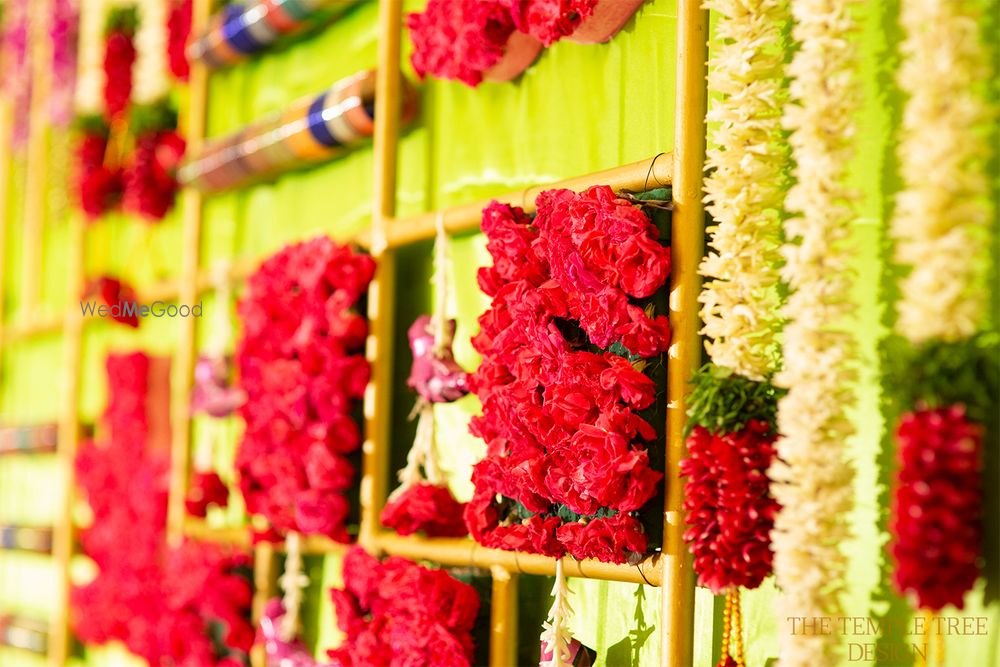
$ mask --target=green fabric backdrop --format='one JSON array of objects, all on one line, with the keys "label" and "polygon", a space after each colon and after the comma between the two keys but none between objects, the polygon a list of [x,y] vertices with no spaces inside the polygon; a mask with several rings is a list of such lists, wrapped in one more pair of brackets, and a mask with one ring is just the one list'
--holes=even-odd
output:
[{"label": "green fabric backdrop", "polygon": [[[616,166],[672,149],[676,0],[651,0],[611,43],[592,47],[561,42],[549,50],[516,82],[471,88],[434,80],[422,86],[422,114],[401,142],[398,210],[403,215],[470,201],[532,185]],[[854,415],[859,434],[845,444],[858,470],[852,540],[843,546],[851,558],[845,609],[848,615],[905,618],[906,606],[887,591],[881,547],[885,541],[885,485],[893,454],[883,450],[877,343],[883,332],[877,290],[881,269],[877,256],[896,183],[891,152],[900,99],[891,82],[899,33],[895,23],[898,0],[858,6],[865,104],[861,114],[852,178],[863,198],[855,232],[858,282],[853,326],[862,354]],[[373,164],[370,150],[363,149],[321,167],[285,176],[277,182],[211,198],[206,206],[203,248],[205,266],[224,259],[263,258],[286,243],[324,233],[346,240],[369,224]],[[212,77],[208,132],[223,135],[376,62],[376,5],[369,1],[312,38]],[[574,579],[574,630],[579,639],[598,650],[598,666],[653,666],[658,656],[659,589]],[[154,227],[113,215],[92,227],[87,240],[87,270],[121,272],[139,287],[177,274],[180,224],[176,215]],[[2,420],[22,422],[56,418],[61,336],[53,335],[9,346],[3,355]],[[107,350],[139,348],[169,355],[177,332],[169,321],[148,320],[138,332],[98,324],[87,326],[80,417],[91,422],[100,416],[105,396],[103,361]],[[49,521],[54,510],[48,490],[56,482],[54,465],[45,457],[0,459],[0,521]],[[474,367],[477,358],[468,342],[486,302],[475,286],[475,268],[489,261],[480,235],[455,239],[451,271],[453,290],[447,311],[459,321],[457,353],[461,362]],[[0,552],[0,608],[45,616],[53,577],[45,558]],[[441,410],[439,444],[457,496],[470,495],[469,469],[482,452],[482,444],[467,434],[466,421],[478,409],[472,397]],[[397,348],[405,352],[404,327],[430,304],[429,243],[401,253]],[[776,655],[779,621],[770,610],[775,590],[768,584],[744,597],[748,664],[757,667]],[[65,305],[65,195],[53,187],[51,223],[46,227],[44,305],[54,313]],[[334,558],[309,560],[315,587],[306,607],[306,634],[319,651],[339,641],[330,605],[320,590],[339,583],[338,563]],[[989,615],[989,636],[948,641],[949,664],[1000,665],[1000,619],[995,606],[984,612],[976,594],[969,594],[966,615]],[[552,580],[525,576],[522,586],[521,660],[530,661]],[[721,609],[712,596],[699,589],[696,604],[696,665],[706,667],[715,659]],[[20,234],[11,223],[6,261],[7,321],[19,318]],[[394,399],[394,458],[400,462],[413,435],[404,419],[413,399],[400,384],[405,369],[399,364]],[[106,667],[130,664],[120,648],[88,649],[85,664]],[[239,424],[226,424],[214,458],[224,470],[238,440]],[[33,667],[42,661],[0,650],[0,664]],[[243,521],[239,505],[209,517],[218,525]],[[195,449],[209,446],[210,430],[201,420],[195,423]],[[11,176],[18,193],[25,173],[21,162]],[[59,153],[65,137],[53,135],[53,154]],[[11,219],[18,219],[22,203],[14,196]],[[206,314],[221,306],[206,296]],[[209,328],[200,326],[199,339],[204,343]],[[423,2],[406,2],[408,9],[418,9]],[[868,642],[874,638],[856,637],[845,641]]]}]

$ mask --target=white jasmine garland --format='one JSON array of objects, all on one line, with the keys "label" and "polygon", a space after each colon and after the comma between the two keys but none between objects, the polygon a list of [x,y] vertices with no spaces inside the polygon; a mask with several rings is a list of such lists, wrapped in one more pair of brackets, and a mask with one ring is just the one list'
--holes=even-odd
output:
[{"label": "white jasmine garland", "polygon": [[793,633],[788,617],[818,617],[842,615],[840,599],[847,562],[839,546],[850,536],[845,517],[852,506],[852,469],[845,457],[845,444],[853,429],[846,413],[855,400],[851,388],[855,348],[851,334],[843,329],[843,318],[851,309],[849,295],[853,280],[849,266],[852,255],[847,243],[855,213],[852,207],[853,194],[843,182],[850,157],[860,94],[855,74],[857,60],[850,0],[792,0],[793,37],[800,47],[789,66],[791,103],[785,109],[785,126],[790,130],[796,182],[787,194],[786,207],[794,215],[785,222],[784,268],[781,273],[791,289],[784,313],[783,368],[775,380],[789,391],[779,403],[777,457],[770,470],[773,494],[781,505],[772,534],[776,582],[780,588],[777,615],[781,621],[779,664],[783,667],[820,667],[837,663],[836,637]]},{"label": "white jasmine garland", "polygon": [[169,94],[170,84],[167,56],[167,23],[169,11],[168,0],[135,0],[137,11],[138,24],[134,40],[136,51],[136,59],[133,69],[133,84],[132,99],[135,104],[146,105],[160,101]]},{"label": "white jasmine garland", "polygon": [[906,36],[900,47],[902,60],[898,76],[899,85],[908,98],[904,108],[900,141],[897,151],[904,187],[897,197],[890,233],[895,241],[895,260],[911,269],[900,285],[897,331],[915,344],[931,339],[955,341],[975,334],[986,306],[986,270],[989,260],[989,227],[992,216],[989,179],[986,166],[992,151],[987,128],[997,113],[988,104],[981,86],[990,76],[990,55],[980,35],[983,3],[975,0],[902,0],[900,22]]},{"label": "white jasmine garland", "polygon": [[103,89],[104,81],[103,64],[105,39],[104,30],[108,10],[112,3],[108,0],[81,0],[79,31],[78,35],[79,47],[78,73],[76,85],[75,100],[76,111],[80,115],[99,115],[103,109]]},{"label": "white jasmine garland", "polygon": [[720,14],[716,30],[720,43],[712,48],[708,86],[723,97],[712,105],[706,120],[719,125],[710,136],[705,185],[707,208],[716,224],[708,230],[712,234],[709,253],[699,268],[706,281],[699,299],[707,350],[713,362],[755,380],[762,380],[776,369],[779,356],[780,300],[776,287],[779,279],[780,211],[785,190],[787,147],[782,135],[781,106],[784,99],[784,84],[782,31],[788,19],[788,0],[707,0],[705,7]]}]

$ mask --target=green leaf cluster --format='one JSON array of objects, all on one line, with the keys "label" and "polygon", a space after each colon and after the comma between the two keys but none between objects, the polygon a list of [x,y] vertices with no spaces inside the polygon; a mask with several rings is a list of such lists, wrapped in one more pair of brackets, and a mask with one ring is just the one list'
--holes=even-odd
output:
[{"label": "green leaf cluster", "polygon": [[709,363],[697,371],[692,379],[693,389],[688,398],[688,422],[685,435],[695,426],[701,426],[713,433],[728,433],[740,430],[751,420],[763,421],[776,430],[777,401],[787,392],[774,386],[769,380],[757,381],[740,376],[728,368]]}]

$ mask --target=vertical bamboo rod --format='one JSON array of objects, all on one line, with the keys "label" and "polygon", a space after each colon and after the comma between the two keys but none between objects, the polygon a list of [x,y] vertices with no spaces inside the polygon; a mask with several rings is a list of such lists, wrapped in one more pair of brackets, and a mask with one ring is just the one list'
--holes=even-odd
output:
[{"label": "vertical bamboo rod", "polygon": [[9,99],[0,95],[0,377],[2,377],[4,336],[5,308],[6,252],[7,252],[9,196],[10,189],[11,165],[13,157],[11,146],[13,123],[13,109]]},{"label": "vertical bamboo rod", "polygon": [[[273,544],[265,541],[254,547],[254,591],[252,611],[252,617],[256,626],[262,616],[265,605],[276,593],[278,576],[275,549]],[[260,643],[255,643],[250,655],[252,667],[266,667],[266,655],[264,651],[264,646]]]},{"label": "vertical bamboo rod", "polygon": [[386,250],[386,228],[395,213],[401,82],[400,68],[402,4],[399,0],[380,0],[379,16],[378,65],[376,80],[376,107],[374,137],[374,191],[371,252],[377,263],[375,277],[370,288],[368,313],[370,332],[367,344],[367,356],[372,368],[372,375],[365,398],[366,439],[363,446],[363,473],[361,483],[361,522],[359,542],[371,551],[376,551],[381,507],[384,500],[387,481],[389,453],[389,428],[393,351],[395,272],[395,253]]},{"label": "vertical bamboo rod", "polygon": [[85,221],[78,210],[70,215],[69,225],[67,273],[68,279],[68,292],[63,334],[63,374],[58,436],[57,461],[62,498],[58,508],[59,514],[55,520],[52,552],[58,576],[57,602],[50,624],[48,651],[48,664],[52,667],[60,667],[66,663],[70,643],[69,612],[74,533],[72,512],[75,492],[74,465],[79,442],[79,422],[78,409],[81,369],[83,317],[77,301],[83,289]]},{"label": "vertical bamboo rod", "polygon": [[518,575],[498,566],[493,566],[491,570],[492,578],[490,642],[489,653],[489,667],[510,667],[517,664],[517,650],[518,646],[517,629],[518,589]]},{"label": "vertical bamboo rod", "polygon": [[27,170],[25,190],[23,268],[21,279],[21,312],[32,318],[39,304],[41,294],[42,246],[47,204],[49,108],[52,50],[49,35],[50,0],[38,0],[29,4],[29,47],[31,55],[32,86],[29,116],[30,121],[27,154]]},{"label": "vertical bamboo rod", "polygon": [[[167,528],[169,543],[176,544],[183,540],[184,502],[189,464],[190,432],[190,401],[195,353],[196,327],[195,318],[180,318],[172,386],[171,406],[172,414],[171,424],[172,440]],[[198,275],[202,213],[202,195],[196,188],[185,188],[182,193],[181,201],[182,211],[181,264],[178,291],[178,304],[194,304],[198,295]],[[191,64],[187,109],[183,118],[188,152],[192,155],[199,154],[205,135],[208,86],[208,71],[203,63],[196,61]],[[192,34],[200,34],[208,24],[212,0],[193,0]]]},{"label": "vertical bamboo rod", "polygon": [[698,296],[701,284],[698,267],[704,251],[704,214],[702,200],[702,179],[705,147],[706,79],[708,12],[702,9],[700,0],[678,0],[676,77],[672,245],[673,266],[670,299],[670,316],[673,340],[669,351],[668,386],[666,484],[661,621],[661,666],[666,667],[689,667],[692,663],[693,643],[694,577],[689,553],[684,543],[683,482],[680,477],[679,464],[686,451],[683,434],[687,412],[686,398],[691,377],[700,364],[701,346],[699,335]]}]

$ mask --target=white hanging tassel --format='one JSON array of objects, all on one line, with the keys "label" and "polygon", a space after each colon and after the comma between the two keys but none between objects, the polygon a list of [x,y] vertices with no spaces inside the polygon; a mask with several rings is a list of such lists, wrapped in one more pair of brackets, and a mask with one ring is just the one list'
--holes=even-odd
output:
[{"label": "white hanging tassel", "polygon": [[569,646],[571,640],[567,621],[572,612],[568,597],[569,593],[566,579],[564,575],[562,560],[557,560],[555,582],[553,588],[554,600],[547,619],[543,624],[543,631],[540,638],[543,643],[543,653],[551,655],[550,660],[541,662],[540,667],[571,667],[571,659]]},{"label": "white hanging tassel", "polygon": [[279,639],[284,642],[293,642],[298,633],[300,609],[303,597],[302,592],[309,584],[309,580],[303,571],[303,563],[301,555],[301,537],[299,533],[293,531],[288,533],[285,541],[286,557],[284,572],[278,582],[283,591],[282,604],[284,608],[284,613],[279,622]]}]

